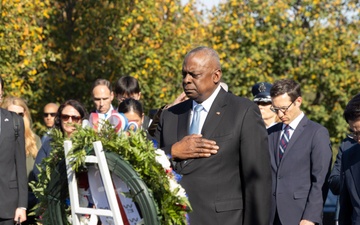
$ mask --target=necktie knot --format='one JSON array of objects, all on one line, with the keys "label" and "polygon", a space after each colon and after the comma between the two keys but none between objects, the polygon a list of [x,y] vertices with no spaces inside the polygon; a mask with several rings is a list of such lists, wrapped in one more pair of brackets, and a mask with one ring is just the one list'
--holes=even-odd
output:
[{"label": "necktie knot", "polygon": [[205,108],[200,104],[199,104],[194,107],[194,111],[199,112],[203,110]]},{"label": "necktie knot", "polygon": [[288,125],[287,124],[284,128],[284,132],[286,132],[290,130],[290,126]]}]

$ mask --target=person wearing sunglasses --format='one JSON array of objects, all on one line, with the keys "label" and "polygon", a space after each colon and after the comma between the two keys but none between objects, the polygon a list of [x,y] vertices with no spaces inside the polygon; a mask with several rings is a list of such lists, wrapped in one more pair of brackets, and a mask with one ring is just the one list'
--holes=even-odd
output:
[{"label": "person wearing sunglasses", "polygon": [[328,130],[321,125],[307,118],[301,110],[303,99],[301,95],[301,85],[292,79],[284,79],[275,82],[270,91],[272,102],[271,108],[279,117],[281,122],[268,129],[269,139],[269,147],[271,159],[273,204],[272,203],[271,222],[275,225],[285,225],[292,224],[307,225],[322,224],[322,214],[324,202],[327,194],[325,187],[327,175],[330,171],[332,155],[331,145]]},{"label": "person wearing sunglasses", "polygon": [[[83,120],[88,118],[88,114],[85,108],[79,101],[75,100],[67,100],[59,107],[55,117],[55,129],[59,129],[63,134],[67,138],[71,138],[71,136],[76,129],[76,125],[81,125]],[[39,171],[36,165],[40,164],[43,158],[49,156],[51,149],[51,145],[52,137],[48,137],[44,142],[40,149],[35,161],[34,172],[36,179]]]},{"label": "person wearing sunglasses", "polygon": [[256,84],[252,87],[252,92],[254,99],[253,101],[257,104],[259,108],[263,118],[266,128],[268,128],[274,125],[278,122],[279,122],[279,119],[276,113],[273,112],[270,108],[272,104],[271,98],[270,95],[270,90],[272,86],[272,84],[265,82],[261,82]]},{"label": "person wearing sunglasses", "polygon": [[50,133],[55,124],[55,117],[57,113],[57,111],[59,107],[56,103],[49,103],[47,104],[46,104],[43,110],[43,117],[44,123],[47,129],[44,135],[42,136],[41,141],[43,143]]},{"label": "person wearing sunglasses", "polygon": [[[41,142],[40,137],[33,132],[32,127],[32,121],[30,111],[25,101],[21,98],[13,96],[6,96],[3,100],[1,107],[16,113],[23,118],[24,123],[25,141],[26,165],[27,176],[29,182],[34,180],[33,167],[34,167],[35,159],[41,146]],[[30,209],[35,205],[37,201],[30,187],[28,187],[28,207],[27,205],[28,210],[27,221],[22,224],[30,224],[35,223],[35,217],[29,215]]]}]

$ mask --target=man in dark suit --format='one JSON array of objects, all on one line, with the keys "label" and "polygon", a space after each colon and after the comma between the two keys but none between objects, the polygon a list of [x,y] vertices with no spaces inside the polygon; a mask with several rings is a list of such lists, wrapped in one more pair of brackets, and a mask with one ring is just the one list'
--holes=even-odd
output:
[{"label": "man in dark suit", "polygon": [[332,154],[328,131],[325,127],[308,119],[301,110],[302,101],[300,84],[290,79],[276,81],[270,91],[272,102],[272,110],[277,113],[282,122],[268,129],[273,182],[273,201],[271,219],[274,225],[305,225],[322,224],[322,212],[324,201],[324,196],[322,190],[328,174],[330,170]]},{"label": "man in dark suit", "polygon": [[[341,183],[340,179],[341,169],[341,160],[343,152],[351,148],[358,143],[356,141],[348,136],[344,139],[342,141],[339,147],[337,156],[332,169],[328,180],[329,186],[329,188],[334,195],[340,195],[340,189]],[[335,215],[334,217],[333,215],[333,219],[337,222],[339,221],[339,215],[340,203],[338,199],[336,206]],[[325,219],[325,214],[324,217]]]},{"label": "man in dark suit", "polygon": [[341,159],[341,175],[340,198],[340,206],[339,225],[355,225],[360,224],[360,179],[360,144],[360,94],[358,94],[350,100],[346,107],[344,111],[344,117],[349,126],[351,132],[348,136],[357,142],[357,143],[347,150],[343,152]]},{"label": "man in dark suit", "polygon": [[[25,149],[24,128],[23,118],[4,109],[0,108],[0,184],[0,225],[13,225],[15,221],[25,222],[26,218],[26,212],[28,192]],[[17,125],[20,129],[14,129]]]},{"label": "man in dark suit", "polygon": [[340,178],[341,164],[341,160],[343,152],[349,149],[358,143],[357,142],[357,141],[352,138],[348,137],[344,138],[346,139],[343,139],[339,147],[337,156],[336,157],[336,161],[335,161],[330,175],[328,180],[330,189],[334,195],[339,195],[340,193]]},{"label": "man in dark suit", "polygon": [[[185,57],[182,68],[183,80],[183,88],[189,99],[163,111],[155,135],[161,147],[171,158],[175,170],[182,175],[181,184],[187,193],[193,210],[189,215],[190,225],[269,225],[271,186],[270,161],[268,150],[267,133],[259,109],[256,104],[247,99],[236,96],[223,90],[219,85],[222,74],[218,55],[213,49],[205,47],[199,47],[190,51]],[[198,122],[198,129],[190,134],[188,130],[193,130],[195,122]],[[193,112],[200,106],[202,110]]]}]

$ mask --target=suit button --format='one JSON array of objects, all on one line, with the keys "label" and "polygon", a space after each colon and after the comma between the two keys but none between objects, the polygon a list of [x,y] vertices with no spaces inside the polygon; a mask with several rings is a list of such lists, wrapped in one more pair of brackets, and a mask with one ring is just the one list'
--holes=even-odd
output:
[{"label": "suit button", "polygon": [[273,196],[276,196],[276,193],[274,191]]},{"label": "suit button", "polygon": [[279,176],[278,175],[278,179],[281,179],[283,177]]}]

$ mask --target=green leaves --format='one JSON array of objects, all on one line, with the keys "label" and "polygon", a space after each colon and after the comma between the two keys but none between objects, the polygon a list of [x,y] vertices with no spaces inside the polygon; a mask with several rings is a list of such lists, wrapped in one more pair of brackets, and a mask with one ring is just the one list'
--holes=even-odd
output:
[{"label": "green leaves", "polygon": [[337,0],[295,1],[291,0],[279,1],[241,1],[231,0],[223,1],[209,13],[195,9],[194,0],[183,6],[180,0],[114,0],[96,1],[90,0],[32,1],[2,0],[0,31],[0,72],[6,83],[5,93],[23,97],[27,100],[32,112],[36,130],[43,130],[41,108],[48,102],[63,102],[71,97],[80,100],[89,110],[94,108],[90,97],[92,82],[99,77],[115,82],[120,76],[129,75],[136,77],[140,82],[143,104],[146,112],[172,102],[182,91],[181,67],[185,54],[194,47],[202,45],[213,47],[220,55],[224,80],[234,94],[252,98],[250,91],[253,84],[262,81],[272,82],[282,78],[293,78],[302,84],[304,101],[303,108],[310,118],[315,120],[328,128],[334,144],[339,143],[346,130],[346,126],[341,117],[344,108],[349,99],[359,91],[357,83],[360,77],[359,60],[359,2],[354,0],[344,2]]},{"label": "green leaves", "polygon": [[304,101],[302,107],[307,116],[327,127],[334,143],[340,143],[341,139],[345,137],[346,126],[341,115],[348,100],[359,91],[355,80],[359,80],[360,76],[358,68],[360,58],[357,53],[359,49],[358,40],[360,20],[356,17],[350,18],[350,14],[358,13],[358,1],[347,1],[346,5],[339,1],[248,1],[242,1],[228,0],[219,6],[210,19],[211,29],[213,36],[211,40],[212,46],[219,52],[223,67],[223,78],[229,85],[230,90],[237,95],[244,95],[251,98],[251,86],[260,81],[272,82],[284,78],[291,78],[301,83]]},{"label": "green leaves", "polygon": [[[174,224],[175,225],[186,224],[186,213],[191,209],[190,204],[186,197],[179,196],[177,193],[179,189],[171,190],[169,182],[169,178],[172,174],[168,174],[156,160],[156,156],[152,141],[147,139],[145,132],[141,131],[135,132],[124,132],[120,134],[116,134],[114,130],[107,121],[100,131],[96,132],[92,129],[78,127],[76,131],[71,138],[73,147],[67,156],[74,171],[80,171],[86,167],[85,160],[85,155],[93,155],[93,150],[92,143],[100,140],[105,151],[113,152],[118,154],[131,165],[152,192],[158,208],[161,219],[161,224],[168,225]],[[52,146],[53,148],[49,157],[44,159],[40,167],[39,183],[33,182],[34,192],[39,199],[40,203],[37,209],[37,215],[43,215],[45,222],[49,216],[45,210],[48,206],[49,202],[48,198],[50,189],[48,185],[53,176],[54,169],[58,167],[60,162],[64,157],[63,142],[65,140],[60,131],[54,130],[52,134],[53,138]],[[65,204],[65,199],[61,199],[61,204]]]}]

